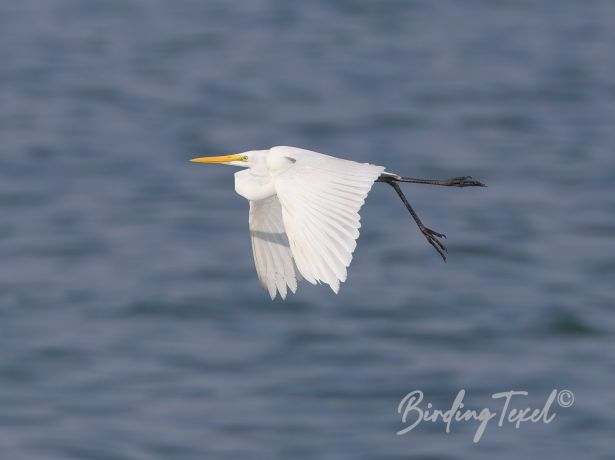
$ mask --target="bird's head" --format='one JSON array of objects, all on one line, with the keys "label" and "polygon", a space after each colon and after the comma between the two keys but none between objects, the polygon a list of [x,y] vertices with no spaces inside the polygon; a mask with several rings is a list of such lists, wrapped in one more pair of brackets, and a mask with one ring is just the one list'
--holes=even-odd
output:
[{"label": "bird's head", "polygon": [[216,163],[242,167],[252,167],[256,161],[260,159],[259,153],[263,151],[249,151],[243,153],[218,156],[199,157],[191,159],[190,162],[205,163]]}]

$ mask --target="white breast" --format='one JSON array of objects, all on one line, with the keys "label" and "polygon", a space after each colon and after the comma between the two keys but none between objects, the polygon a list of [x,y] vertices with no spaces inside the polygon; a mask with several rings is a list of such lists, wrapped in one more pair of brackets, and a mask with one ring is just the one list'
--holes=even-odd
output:
[{"label": "white breast", "polygon": [[246,169],[235,173],[235,191],[241,196],[249,200],[254,201],[265,199],[275,195],[274,180],[273,176],[266,174],[259,174],[250,169]]}]

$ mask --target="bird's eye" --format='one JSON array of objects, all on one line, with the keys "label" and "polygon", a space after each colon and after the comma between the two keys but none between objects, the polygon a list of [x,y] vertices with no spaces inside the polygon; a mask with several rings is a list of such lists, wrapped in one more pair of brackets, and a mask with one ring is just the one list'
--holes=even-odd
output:
[{"label": "bird's eye", "polygon": [[246,163],[248,161],[248,157],[247,155],[243,155],[241,158],[241,161],[245,161]]}]

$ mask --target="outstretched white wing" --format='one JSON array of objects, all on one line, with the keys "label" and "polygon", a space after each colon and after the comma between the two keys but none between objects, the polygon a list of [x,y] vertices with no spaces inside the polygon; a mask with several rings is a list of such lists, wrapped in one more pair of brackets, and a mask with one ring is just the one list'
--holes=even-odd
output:
[{"label": "outstretched white wing", "polygon": [[297,288],[297,275],[283,222],[281,206],[277,197],[275,196],[262,200],[250,202],[249,225],[255,265],[260,283],[269,293],[273,300],[278,291],[283,300],[287,294],[287,286],[294,293]]},{"label": "outstretched white wing", "polygon": [[285,147],[276,147],[271,150],[277,154],[284,155],[295,161],[294,165],[277,176],[275,184],[277,195],[281,204],[284,226],[296,265],[303,278],[314,284],[321,282],[328,284],[337,294],[341,282],[345,281],[359,234],[360,222],[359,211],[374,182],[384,170],[384,167],[358,163],[300,149]]}]

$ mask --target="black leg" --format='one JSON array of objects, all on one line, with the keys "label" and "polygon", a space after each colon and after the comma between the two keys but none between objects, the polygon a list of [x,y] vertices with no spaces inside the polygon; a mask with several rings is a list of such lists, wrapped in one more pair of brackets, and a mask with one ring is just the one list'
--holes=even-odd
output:
[{"label": "black leg", "polygon": [[380,182],[384,182],[390,185],[397,193],[409,212],[416,223],[419,229],[433,248],[440,254],[444,261],[446,261],[446,255],[447,249],[438,238],[446,238],[445,235],[434,231],[426,227],[416,213],[408,201],[394,178],[390,177],[381,177],[377,180]]},{"label": "black leg", "polygon": [[475,180],[470,176],[462,176],[444,180],[430,179],[425,179],[409,178],[388,173],[384,173],[379,177],[378,181],[390,183],[390,181],[410,183],[423,184],[446,186],[463,187],[476,186],[483,187],[487,185],[479,181]]}]

